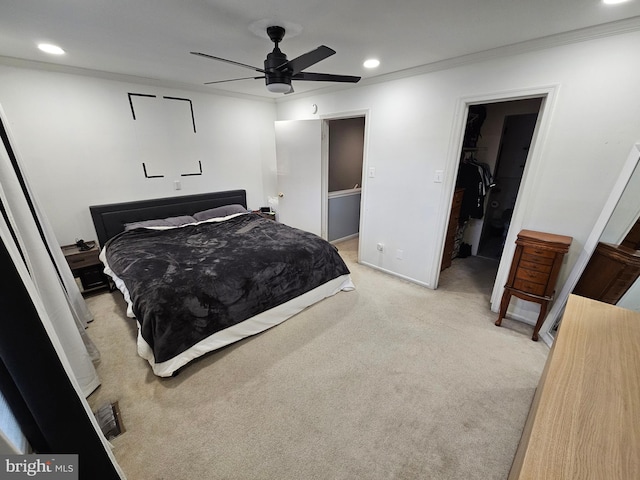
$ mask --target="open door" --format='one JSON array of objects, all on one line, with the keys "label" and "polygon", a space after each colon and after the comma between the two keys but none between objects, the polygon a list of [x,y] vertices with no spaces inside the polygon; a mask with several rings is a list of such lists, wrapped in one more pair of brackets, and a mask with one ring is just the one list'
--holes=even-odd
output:
[{"label": "open door", "polygon": [[326,234],[322,230],[322,212],[323,208],[322,193],[322,120],[275,121],[278,193],[279,197],[278,210],[278,220],[287,225],[307,231],[326,238]]}]

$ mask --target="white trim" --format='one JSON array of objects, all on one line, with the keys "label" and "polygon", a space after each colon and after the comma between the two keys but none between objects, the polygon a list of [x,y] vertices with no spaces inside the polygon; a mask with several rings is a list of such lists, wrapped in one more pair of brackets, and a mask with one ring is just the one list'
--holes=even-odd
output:
[{"label": "white trim", "polygon": [[573,268],[551,308],[540,330],[543,341],[549,345],[553,344],[553,338],[549,332],[563,312],[569,295],[573,290],[592,255],[605,228],[636,167],[640,162],[640,141],[632,147],[619,176],[589,236],[585,242],[584,246]]},{"label": "white trim", "polygon": [[541,164],[546,142],[550,132],[552,115],[559,85],[542,87],[536,96],[543,97],[527,160],[525,166],[512,217],[505,241],[505,248],[502,255],[492,293],[491,300],[491,308],[493,312],[498,312],[504,285],[507,279],[513,255],[515,251],[515,241],[518,233],[523,227],[523,221],[526,216],[536,192],[540,176],[538,172]]},{"label": "white trim", "polygon": [[527,206],[535,190],[536,174],[550,127],[553,107],[559,86],[554,84],[536,87],[508,90],[459,98],[456,104],[445,174],[445,180],[441,198],[442,207],[439,212],[437,221],[438,233],[437,247],[434,252],[432,273],[429,280],[434,289],[438,287],[444,245],[450,213],[450,208],[455,189],[455,182],[458,170],[469,106],[479,104],[498,103],[535,98],[543,98],[520,187],[501,261],[497,273],[491,299],[491,310],[497,313],[504,283],[508,275],[516,234],[520,230]]},{"label": "white trim", "polygon": [[179,89],[226,97],[231,97],[275,104],[275,99],[260,95],[256,95],[224,90],[210,86],[158,79],[128,74],[124,74],[80,67],[71,66],[4,56],[0,56],[0,65],[58,73],[86,76],[111,81],[128,83],[163,89]]},{"label": "white trim", "polygon": [[377,84],[454,68],[497,58],[527,53],[565,45],[584,42],[605,37],[619,35],[640,30],[640,15],[630,18],[556,34],[459,56],[372,77],[363,78],[356,84],[338,84],[324,88],[283,96],[276,99],[276,103],[299,100],[306,97],[328,94],[347,89]]},{"label": "white trim", "polygon": [[331,199],[361,194],[361,188],[352,188],[354,189],[349,189],[330,192],[328,194],[328,198]]},{"label": "white trim", "polygon": [[362,213],[366,211],[366,196],[368,180],[369,180],[367,175],[369,158],[368,154],[369,138],[369,131],[371,120],[371,113],[369,110],[365,110],[363,114],[365,119],[363,153],[361,189],[360,210],[360,220],[359,229],[358,250],[357,259],[358,263],[361,263],[361,257],[363,249],[362,246],[367,233],[365,229],[365,217],[367,216]]},{"label": "white trim", "polygon": [[[328,125],[328,120],[335,120],[353,118],[365,118],[363,148],[363,155],[360,192],[361,190],[360,211],[360,221],[358,233],[359,239],[357,262],[361,263],[362,244],[366,235],[365,226],[365,215],[361,214],[366,210],[366,200],[365,195],[368,178],[365,174],[368,168],[368,155],[369,133],[370,117],[371,113],[368,108],[363,110],[356,110],[344,112],[337,112],[321,115],[320,118]],[[323,175],[326,173],[328,180],[328,139],[326,140],[327,156],[326,171],[323,165]],[[328,197],[322,200],[326,207],[326,212],[328,215]],[[324,220],[328,222],[327,215]],[[327,138],[328,136],[328,128],[327,130]]]},{"label": "white trim", "polygon": [[451,132],[445,174],[440,203],[443,207],[438,210],[436,225],[437,225],[438,239],[435,243],[436,247],[434,251],[432,267],[432,273],[428,283],[434,286],[429,288],[437,289],[439,282],[443,254],[451,210],[456,181],[459,165],[460,153],[462,149],[469,103],[464,98],[460,98],[456,103]]},{"label": "white trim", "polygon": [[327,119],[321,118],[321,199],[321,237],[326,240],[328,240],[328,193],[329,171],[329,127]]},{"label": "white trim", "polygon": [[331,244],[334,244],[345,241],[355,238],[359,236],[359,233],[355,233],[341,238],[330,241]]},{"label": "white trim", "polygon": [[411,277],[406,276],[390,270],[386,269],[374,264],[364,261],[358,261],[363,265],[382,272],[391,276],[399,278],[418,285],[429,288],[432,288],[429,283],[423,282]]},{"label": "white trim", "polygon": [[17,67],[96,77],[108,80],[153,86],[160,88],[183,89],[217,95],[275,103],[300,100],[301,98],[361,87],[443,70],[505,56],[514,55],[575,43],[632,32],[640,29],[640,15],[630,18],[552,35],[442,60],[419,66],[363,79],[356,84],[343,83],[273,98],[261,95],[246,94],[202,85],[183,82],[163,80],[145,77],[63,65],[4,56],[0,56],[0,64]]}]

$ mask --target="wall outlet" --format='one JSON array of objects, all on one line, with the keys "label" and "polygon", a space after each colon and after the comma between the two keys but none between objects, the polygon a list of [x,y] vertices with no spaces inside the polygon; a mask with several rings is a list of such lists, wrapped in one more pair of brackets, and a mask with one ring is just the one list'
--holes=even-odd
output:
[{"label": "wall outlet", "polygon": [[399,259],[403,259],[403,250],[399,249],[396,252],[396,258]]},{"label": "wall outlet", "polygon": [[181,184],[180,180],[175,180],[174,183],[174,189],[177,190],[181,190]]},{"label": "wall outlet", "polygon": [[382,243],[377,243],[377,250],[380,252],[384,252],[384,244]]}]

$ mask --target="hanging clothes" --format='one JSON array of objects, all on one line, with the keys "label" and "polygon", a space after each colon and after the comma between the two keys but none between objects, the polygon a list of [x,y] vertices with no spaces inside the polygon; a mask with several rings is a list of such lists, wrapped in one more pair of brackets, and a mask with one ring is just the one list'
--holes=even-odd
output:
[{"label": "hanging clothes", "polygon": [[477,167],[479,172],[482,177],[484,191],[483,194],[485,197],[491,187],[495,186],[495,185],[491,171],[491,169],[487,163],[479,162],[472,157],[470,160],[471,164]]},{"label": "hanging clothes", "polygon": [[488,164],[477,161],[472,153],[467,157],[464,153],[459,169],[456,183],[456,187],[465,188],[465,192],[462,202],[460,219],[460,223],[462,223],[470,218],[481,219],[484,215],[484,200],[490,189],[495,185],[492,176],[491,169]]},{"label": "hanging clothes", "polygon": [[470,218],[482,218],[484,213],[484,200],[485,190],[483,178],[477,166],[469,162],[463,161],[459,167],[456,183],[456,187],[465,189],[464,195],[462,200],[459,221],[462,224]]}]

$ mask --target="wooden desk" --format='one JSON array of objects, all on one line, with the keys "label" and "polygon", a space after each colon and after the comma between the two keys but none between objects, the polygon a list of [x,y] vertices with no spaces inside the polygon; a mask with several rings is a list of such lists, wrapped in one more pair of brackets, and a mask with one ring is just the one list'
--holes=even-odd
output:
[{"label": "wooden desk", "polygon": [[640,313],[631,311],[579,296],[571,295],[568,302],[557,337],[542,374],[512,467],[508,480],[556,480],[581,479],[606,480],[640,480]]}]

